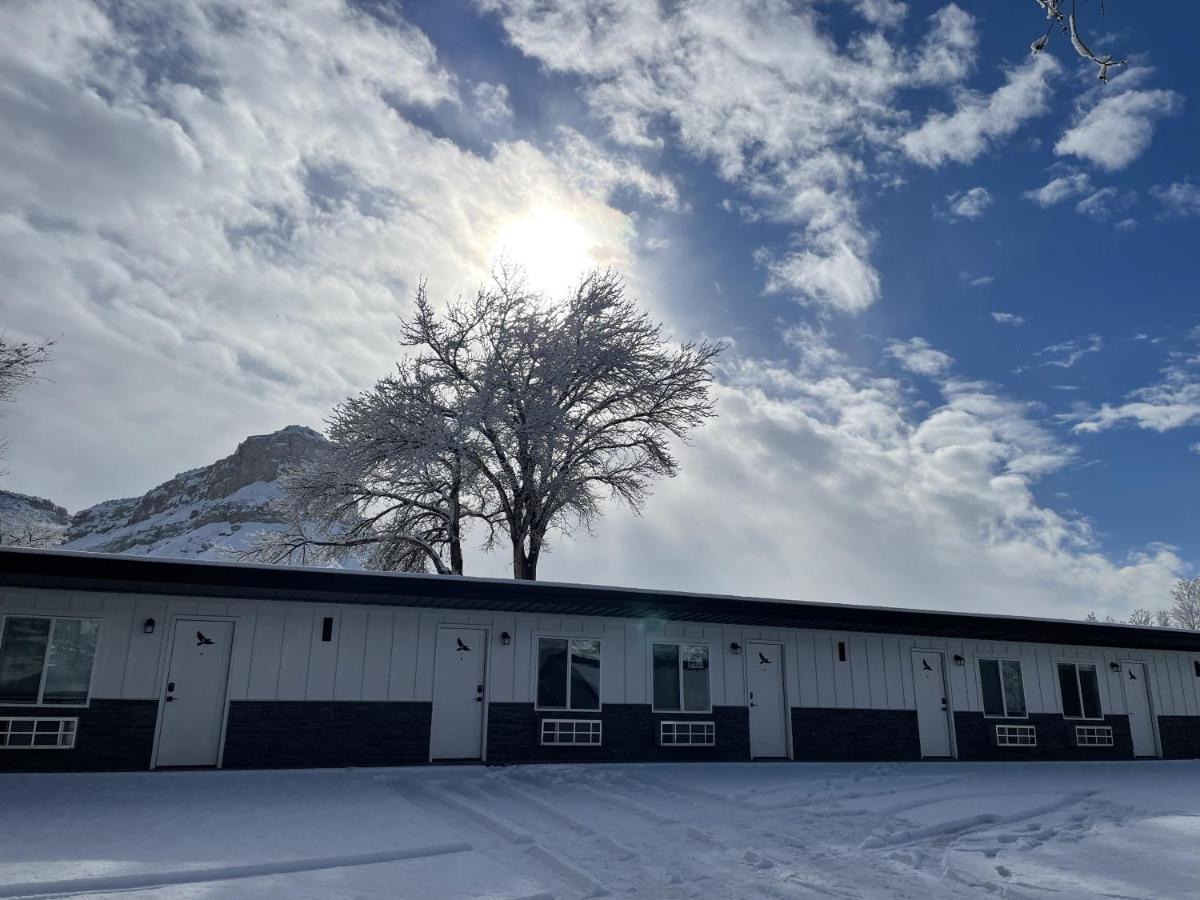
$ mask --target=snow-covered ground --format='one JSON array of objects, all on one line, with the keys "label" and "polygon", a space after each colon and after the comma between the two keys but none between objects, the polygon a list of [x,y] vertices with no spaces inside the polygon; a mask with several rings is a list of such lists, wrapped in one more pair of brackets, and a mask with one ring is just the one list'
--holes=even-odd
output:
[{"label": "snow-covered ground", "polygon": [[839,897],[1183,898],[1200,896],[1200,762],[1055,764],[727,764],[414,768],[410,769],[49,775],[0,775],[0,896],[76,896],[118,891],[132,900],[195,898],[569,898],[595,896],[684,898]]}]

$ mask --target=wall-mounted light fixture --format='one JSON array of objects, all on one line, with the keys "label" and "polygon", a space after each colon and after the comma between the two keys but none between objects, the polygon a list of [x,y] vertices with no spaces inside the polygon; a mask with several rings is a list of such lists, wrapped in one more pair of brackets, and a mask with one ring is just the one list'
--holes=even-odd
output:
[{"label": "wall-mounted light fixture", "polygon": [[732,642],[730,645],[730,650],[733,655],[739,655],[742,653],[742,649],[741,645],[737,642]]},{"label": "wall-mounted light fixture", "polygon": [[1200,660],[1194,660],[1194,669],[1196,677],[1200,678]]},{"label": "wall-mounted light fixture", "polygon": [[505,646],[509,646],[512,642],[512,638],[509,632],[503,631],[500,635],[500,643]]},{"label": "wall-mounted light fixture", "polygon": [[1110,663],[1110,667],[1111,671],[1116,672],[1121,672],[1121,663],[1114,661]]},{"label": "wall-mounted light fixture", "polygon": [[953,657],[953,661],[955,665],[961,666],[965,665],[965,657],[956,653]]},{"label": "wall-mounted light fixture", "polygon": [[143,632],[146,634],[153,634],[154,632],[156,623],[154,618],[147,618],[143,625]]}]

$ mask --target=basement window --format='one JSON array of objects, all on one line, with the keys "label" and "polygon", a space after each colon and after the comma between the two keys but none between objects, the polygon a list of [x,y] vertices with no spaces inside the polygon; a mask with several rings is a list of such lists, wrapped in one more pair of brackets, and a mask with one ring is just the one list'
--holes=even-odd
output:
[{"label": "basement window", "polygon": [[543,709],[600,710],[600,682],[601,642],[595,639],[545,638],[538,639],[537,682],[537,707]]},{"label": "basement window", "polygon": [[660,746],[693,747],[708,747],[715,746],[715,723],[710,721],[705,722],[687,721],[662,721],[660,725]]},{"label": "basement window", "polygon": [[989,717],[1010,718],[1025,718],[1027,714],[1020,660],[980,659],[978,662],[983,703],[984,715]]},{"label": "basement window", "polygon": [[711,708],[709,670],[709,648],[707,644],[673,643],[653,643],[652,648],[653,682],[653,707],[654,711],[679,712],[709,712]]},{"label": "basement window", "polygon": [[1103,719],[1099,693],[1097,669],[1095,665],[1074,663],[1058,663],[1058,672],[1064,719]]},{"label": "basement window", "polygon": [[93,619],[10,616],[5,619],[0,644],[0,704],[83,705],[87,703],[100,622]]},{"label": "basement window", "polygon": [[541,719],[541,745],[601,746],[602,724],[601,720],[569,719]]},{"label": "basement window", "polygon": [[74,747],[78,718],[61,718],[14,717],[0,719],[0,749],[71,749]]}]

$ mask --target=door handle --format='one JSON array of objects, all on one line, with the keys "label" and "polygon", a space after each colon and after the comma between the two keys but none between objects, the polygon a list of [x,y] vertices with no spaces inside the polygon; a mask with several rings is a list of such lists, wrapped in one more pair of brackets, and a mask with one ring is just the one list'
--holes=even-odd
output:
[{"label": "door handle", "polygon": [[173,702],[175,699],[175,697],[171,695],[167,695],[165,698],[166,702]]}]

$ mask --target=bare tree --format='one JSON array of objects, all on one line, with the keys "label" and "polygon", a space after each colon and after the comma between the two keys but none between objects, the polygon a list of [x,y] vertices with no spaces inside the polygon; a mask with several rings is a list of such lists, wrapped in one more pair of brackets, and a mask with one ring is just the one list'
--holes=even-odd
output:
[{"label": "bare tree", "polygon": [[[0,402],[12,402],[18,392],[36,380],[39,368],[48,358],[54,342],[49,340],[38,343],[9,340],[5,335],[0,335]],[[5,448],[4,442],[0,441],[0,456]]]},{"label": "bare tree", "polygon": [[1154,616],[1151,610],[1144,608],[1136,608],[1129,613],[1128,620],[1128,624],[1139,626],[1151,626],[1154,622]]},{"label": "bare tree", "polygon": [[1173,623],[1170,610],[1160,608],[1154,612],[1155,621],[1155,625],[1159,627],[1171,627]]},{"label": "bare tree", "polygon": [[[1047,25],[1045,33],[1032,42],[1030,49],[1034,55],[1042,51],[1046,46],[1052,33],[1056,26],[1067,36],[1073,48],[1079,56],[1092,62],[1098,67],[1098,78],[1102,81],[1107,81],[1109,68],[1127,65],[1128,60],[1116,59],[1111,55],[1098,56],[1085,44],[1078,31],[1077,20],[1076,0],[1070,0],[1070,12],[1063,12],[1065,0],[1034,0],[1045,14]],[[1104,1],[1100,0],[1100,13],[1104,16]]]},{"label": "bare tree", "polygon": [[452,414],[472,435],[462,446],[485,483],[511,547],[514,578],[533,580],[550,531],[590,525],[609,496],[640,510],[655,476],[673,476],[679,468],[670,446],[671,439],[685,440],[691,430],[713,415],[710,365],[723,346],[705,341],[675,346],[628,295],[617,273],[597,270],[586,276],[568,298],[554,305],[527,288],[519,273],[503,271],[471,300],[453,303],[439,316],[423,291],[418,294],[415,311],[404,325],[403,340],[413,351],[416,371],[442,385]]},{"label": "bare tree", "polygon": [[329,444],[310,462],[283,475],[281,505],[286,520],[284,530],[262,533],[240,558],[280,563],[355,563],[378,569],[463,574],[462,544],[467,522],[476,518],[489,525],[494,521],[469,444],[470,439],[436,381],[403,362],[395,374],[379,381],[373,388],[336,406],[328,423]]},{"label": "bare tree", "polygon": [[1180,628],[1195,630],[1200,630],[1200,575],[1189,579],[1181,579],[1172,590],[1173,605],[1170,609],[1170,615],[1173,622]]}]

